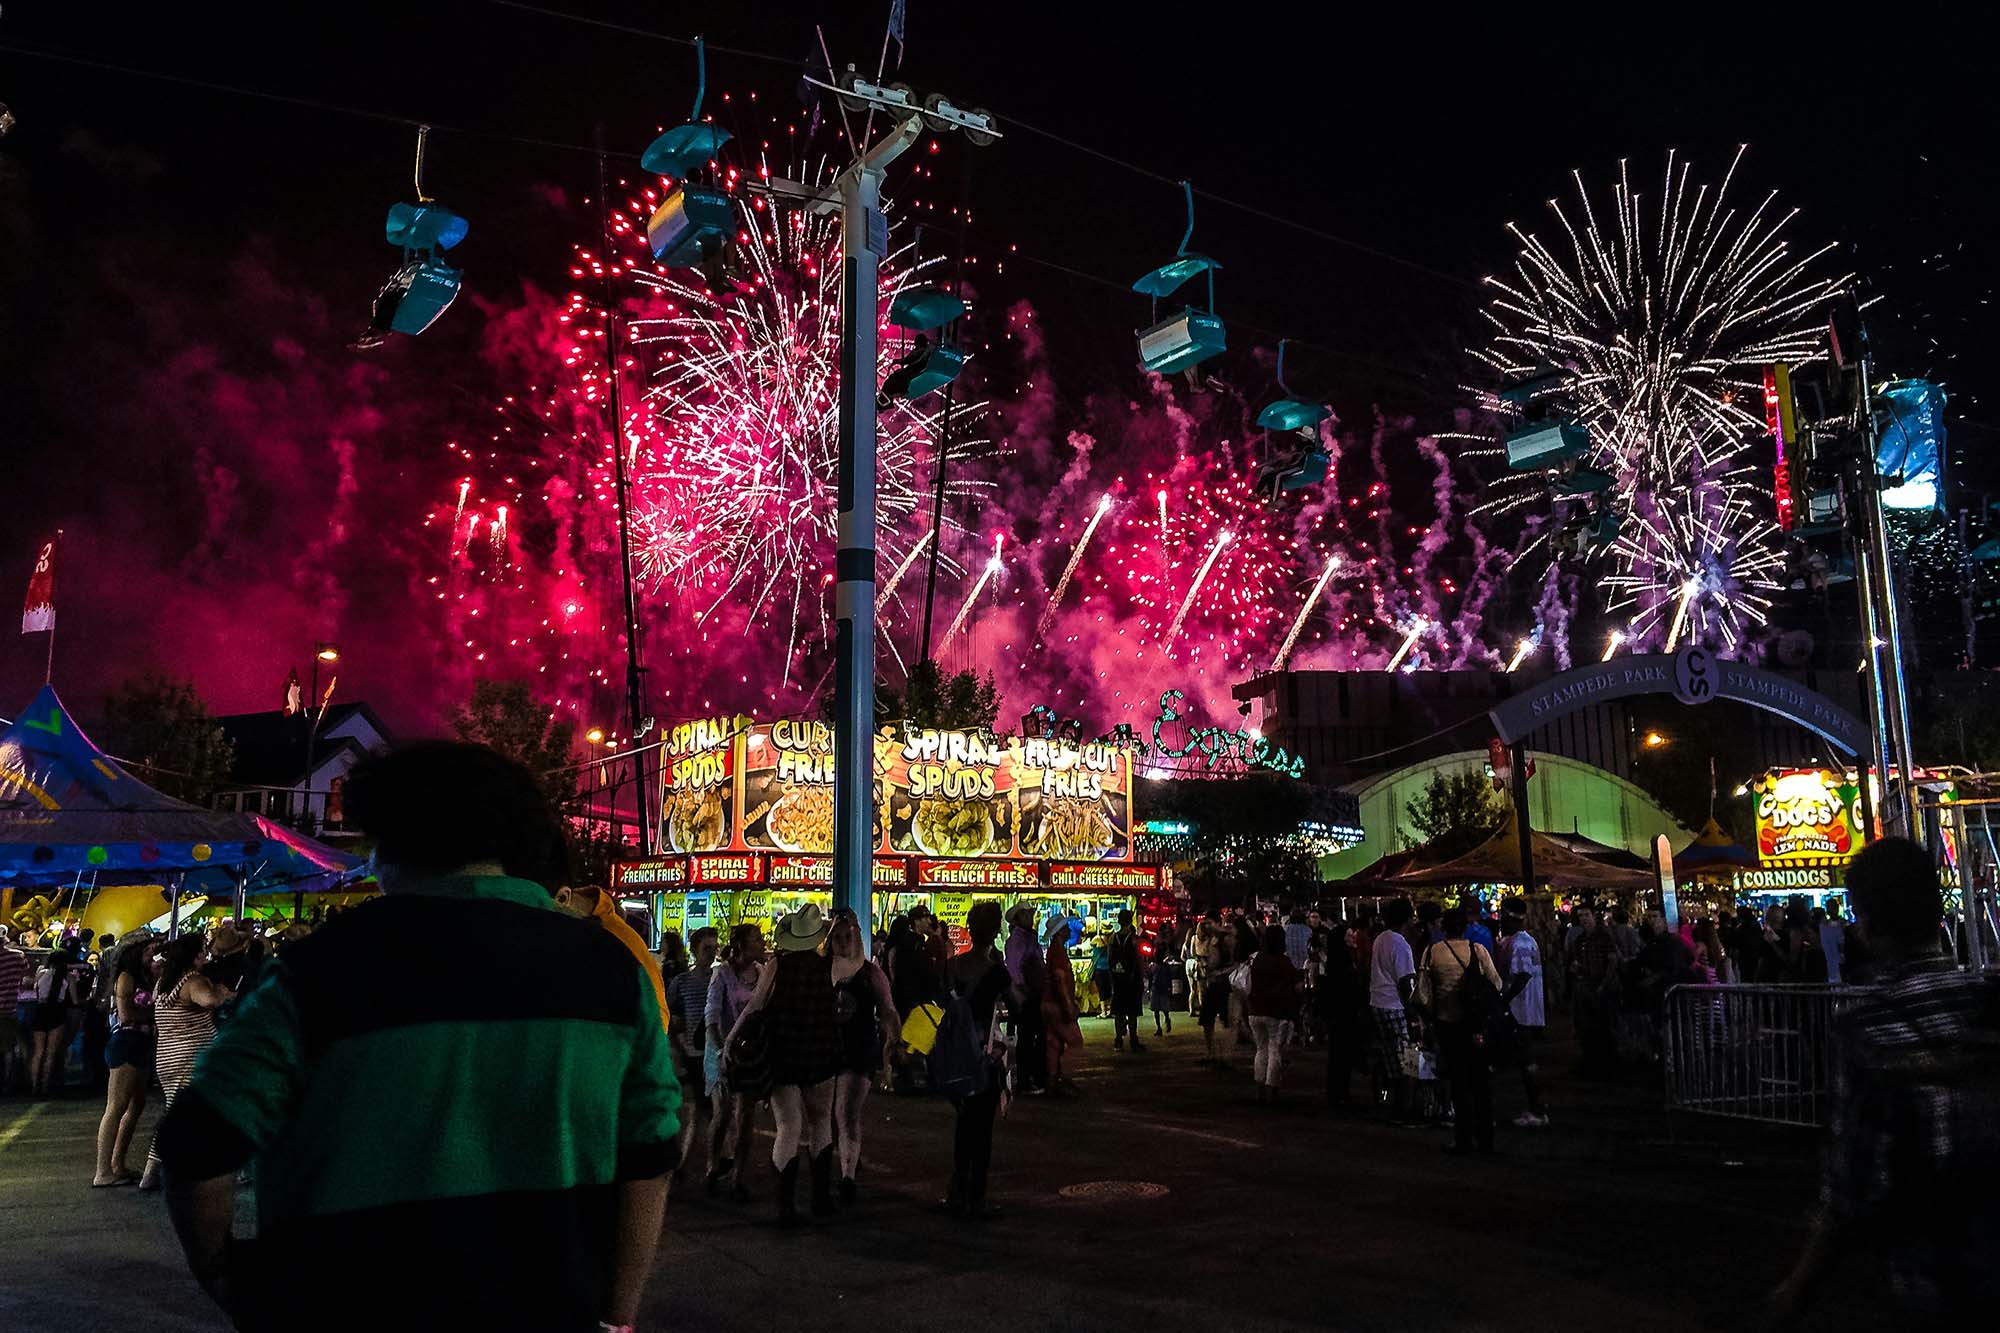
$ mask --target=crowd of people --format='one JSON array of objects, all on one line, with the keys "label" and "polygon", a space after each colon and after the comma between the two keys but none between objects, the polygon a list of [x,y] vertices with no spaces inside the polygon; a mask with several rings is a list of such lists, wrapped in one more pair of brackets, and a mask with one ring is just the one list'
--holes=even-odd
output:
[{"label": "crowd of people", "polygon": [[[240,924],[92,941],[85,932],[0,945],[0,990],[19,997],[1,1051],[30,1096],[61,1092],[73,1037],[104,1088],[93,1188],[164,1185],[193,1275],[244,1327],[329,1328],[370,1324],[393,1300],[396,1324],[630,1330],[673,1182],[746,1201],[767,1181],[778,1227],[830,1221],[862,1198],[864,1109],[875,1088],[948,1099],[953,1111],[946,1213],[985,1220],[996,1122],[1010,1096],[1073,1097],[1083,1015],[1109,1016],[1118,1059],[1144,1057],[1140,1018],[1150,1004],[1157,1041],[1192,1014],[1216,1071],[1246,1051],[1257,1101],[1277,1103],[1298,1047],[1325,1047],[1327,1107],[1413,1125],[1450,1123],[1455,1154],[1494,1151],[1497,1072],[1519,1078],[1519,1128],[1548,1125],[1537,1077],[1550,1007],[1570,1007],[1586,1073],[1646,1051],[1672,986],[1721,980],[1884,979],[1966,1033],[1993,1029],[1991,993],[1965,982],[1936,948],[1934,895],[1878,938],[1795,901],[1771,912],[1668,922],[1585,904],[1531,923],[1527,902],[1377,903],[1343,918],[1305,908],[1211,913],[1141,931],[1129,911],[1100,927],[981,900],[954,937],[927,907],[915,907],[868,941],[853,914],[804,905],[773,923],[668,935],[656,955],[603,888],[570,886],[561,825],[523,769],[478,746],[416,745],[357,769],[348,796],[352,818],[375,838],[380,899],[322,925],[267,939]],[[1801,1304],[1893,1173],[1875,1116],[1907,1090],[1887,1085],[1843,1103],[1856,1134],[1838,1156],[1830,1197],[1850,1212],[1826,1220],[1783,1298]],[[1904,1010],[1870,999],[1842,1078],[1897,1077]],[[1954,1152],[1991,1149],[1990,1097],[1946,1099]],[[363,1263],[376,1278],[302,1300],[272,1273]],[[168,1107],[140,1172],[128,1165],[144,1107],[156,1086]],[[252,1174],[259,1198],[256,1241],[233,1236],[237,1184]],[[770,1173],[751,1161],[753,1128],[770,1116]],[[1893,840],[1856,867],[1859,885],[1901,852]],[[1872,892],[1880,899],[1915,870],[1899,863]],[[406,1132],[409,1108],[423,1107],[424,1134]]]},{"label": "crowd of people", "polygon": [[267,936],[259,923],[221,919],[208,925],[189,922],[171,938],[145,929],[99,936],[85,926],[23,933],[18,942],[0,926],[0,992],[16,1000],[0,1029],[0,1091],[19,1091],[37,1099],[84,1093],[104,1096],[92,1187],[132,1186],[149,1192],[160,1187],[160,1157],[149,1146],[143,1171],[129,1167],[132,1145],[148,1102],[156,1090],[169,1108],[238,992],[253,986],[266,958],[311,933],[301,924]]}]

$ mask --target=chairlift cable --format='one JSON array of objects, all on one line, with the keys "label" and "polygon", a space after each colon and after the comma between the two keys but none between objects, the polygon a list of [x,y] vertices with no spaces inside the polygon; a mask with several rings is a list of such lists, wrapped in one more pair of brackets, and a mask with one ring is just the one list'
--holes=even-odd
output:
[{"label": "chairlift cable", "polygon": [[[600,150],[586,145],[463,126],[449,125],[394,113],[138,67],[64,52],[0,41],[0,52],[173,84],[413,129],[423,129],[596,157]],[[623,160],[637,160],[638,154],[614,151],[608,155]]]}]

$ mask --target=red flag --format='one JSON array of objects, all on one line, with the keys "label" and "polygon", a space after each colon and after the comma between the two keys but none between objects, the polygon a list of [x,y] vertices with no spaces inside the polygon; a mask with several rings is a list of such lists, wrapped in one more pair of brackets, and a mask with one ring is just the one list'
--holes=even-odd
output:
[{"label": "red flag", "polygon": [[52,538],[40,546],[28,588],[22,623],[22,633],[53,632],[55,620],[53,565],[57,540]]},{"label": "red flag", "polygon": [[301,686],[298,673],[295,667],[290,670],[284,691],[283,713],[287,716],[297,715],[301,707]]}]

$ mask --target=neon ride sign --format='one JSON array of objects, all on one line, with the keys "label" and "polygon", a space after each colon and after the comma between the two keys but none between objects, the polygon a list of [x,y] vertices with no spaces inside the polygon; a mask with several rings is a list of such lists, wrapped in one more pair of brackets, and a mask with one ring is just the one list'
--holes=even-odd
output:
[{"label": "neon ride sign", "polygon": [[1175,705],[1185,703],[1185,694],[1175,688],[1161,695],[1160,710],[1152,725],[1154,752],[1169,759],[1183,759],[1210,772],[1232,766],[1268,769],[1293,778],[1303,778],[1304,760],[1250,732],[1239,729],[1231,731],[1218,727],[1187,727],[1185,740],[1177,746],[1168,742],[1163,733],[1169,724],[1186,720]]}]

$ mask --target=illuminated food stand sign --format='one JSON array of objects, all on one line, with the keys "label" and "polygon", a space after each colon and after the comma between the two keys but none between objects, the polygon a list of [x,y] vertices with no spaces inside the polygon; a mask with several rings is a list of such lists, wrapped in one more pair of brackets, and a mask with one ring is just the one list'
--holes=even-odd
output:
[{"label": "illuminated food stand sign", "polygon": [[1841,774],[1825,769],[1773,770],[1755,783],[1757,852],[1761,868],[1845,865],[1864,842],[1859,787]]},{"label": "illuminated food stand sign", "polygon": [[916,864],[916,882],[919,887],[931,887],[1029,892],[1039,889],[1040,883],[1037,867],[1032,863],[1017,861],[920,859]]},{"label": "illuminated food stand sign", "polygon": [[[1124,746],[1038,737],[1000,737],[980,732],[905,726],[886,730],[875,741],[875,855],[950,861],[1017,858],[1071,862],[1132,862],[1132,751]],[[763,851],[795,856],[826,856],[832,851],[834,742],[831,726],[811,718],[754,724],[745,719],[713,719],[678,724],[668,732],[662,774],[660,847],[672,853],[696,855]]]},{"label": "illuminated food stand sign", "polygon": [[1163,887],[1159,868],[1150,866],[1103,865],[1099,864],[1059,865],[1049,867],[1049,888],[1056,892],[1110,892],[1124,894],[1157,891]]}]

